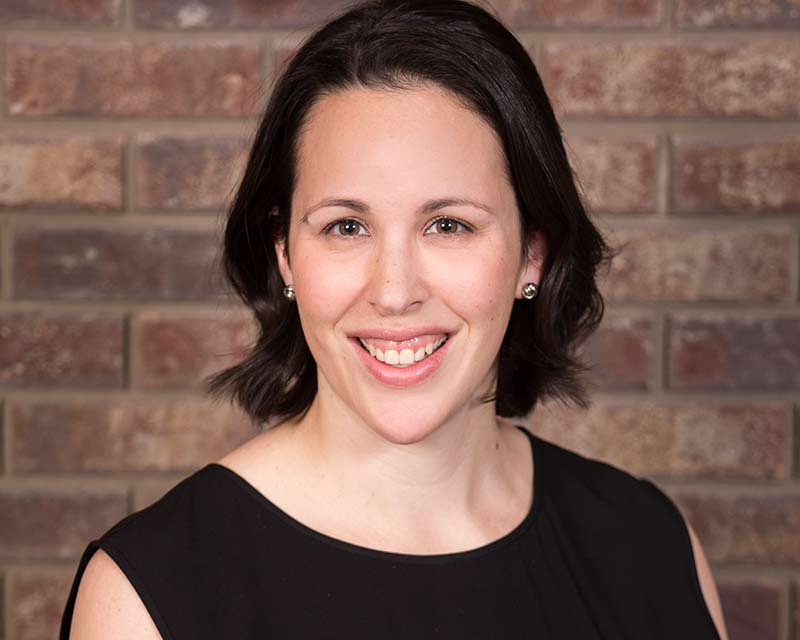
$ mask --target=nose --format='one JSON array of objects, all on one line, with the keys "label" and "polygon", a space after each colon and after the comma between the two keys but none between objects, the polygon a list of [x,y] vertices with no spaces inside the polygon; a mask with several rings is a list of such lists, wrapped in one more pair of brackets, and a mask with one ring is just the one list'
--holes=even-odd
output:
[{"label": "nose", "polygon": [[368,302],[382,315],[401,315],[421,303],[425,295],[420,276],[419,252],[413,242],[398,238],[388,238],[376,245],[366,292]]}]

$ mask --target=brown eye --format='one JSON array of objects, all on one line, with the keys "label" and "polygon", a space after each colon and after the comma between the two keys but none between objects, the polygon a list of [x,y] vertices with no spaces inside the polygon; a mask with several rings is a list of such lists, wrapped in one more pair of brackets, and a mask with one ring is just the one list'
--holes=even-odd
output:
[{"label": "brown eye", "polygon": [[442,235],[458,235],[459,231],[459,227],[462,227],[465,232],[469,232],[469,230],[465,224],[452,218],[443,217],[435,220],[432,225],[431,228],[435,229],[434,233]]},{"label": "brown eye", "polygon": [[338,223],[337,226],[342,235],[357,235],[358,229],[358,223],[353,220],[345,220]]},{"label": "brown eye", "polygon": [[445,233],[451,233],[455,229],[455,225],[453,220],[449,219],[442,219],[437,221],[438,231]]},{"label": "brown eye", "polygon": [[355,238],[359,236],[359,227],[363,226],[360,222],[354,219],[341,219],[330,224],[323,232],[327,235],[331,235],[335,237],[346,238]]}]

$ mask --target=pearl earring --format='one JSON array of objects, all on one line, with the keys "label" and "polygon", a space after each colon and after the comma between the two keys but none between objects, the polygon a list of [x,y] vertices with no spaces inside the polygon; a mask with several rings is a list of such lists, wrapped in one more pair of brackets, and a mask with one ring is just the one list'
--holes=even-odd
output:
[{"label": "pearl earring", "polygon": [[294,300],[295,298],[295,292],[294,288],[292,284],[288,284],[290,285],[285,286],[283,290],[283,293],[285,297],[289,300]]}]

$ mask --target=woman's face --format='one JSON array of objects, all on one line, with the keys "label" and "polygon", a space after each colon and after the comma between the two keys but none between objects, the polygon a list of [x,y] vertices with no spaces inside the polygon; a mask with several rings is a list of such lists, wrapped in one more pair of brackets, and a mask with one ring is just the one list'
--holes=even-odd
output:
[{"label": "woman's face", "polygon": [[[360,421],[386,439],[400,444],[419,441],[447,421],[470,421],[481,410],[477,397],[493,389],[496,358],[514,302],[526,282],[539,282],[544,245],[540,238],[532,262],[522,263],[519,216],[513,190],[503,172],[501,145],[492,129],[437,87],[390,92],[359,88],[326,97],[315,103],[300,138],[297,183],[293,196],[289,239],[291,266],[287,263],[281,242],[275,245],[284,282],[293,283],[303,331],[318,368],[318,401],[332,420]],[[445,199],[475,202],[446,203]]]}]

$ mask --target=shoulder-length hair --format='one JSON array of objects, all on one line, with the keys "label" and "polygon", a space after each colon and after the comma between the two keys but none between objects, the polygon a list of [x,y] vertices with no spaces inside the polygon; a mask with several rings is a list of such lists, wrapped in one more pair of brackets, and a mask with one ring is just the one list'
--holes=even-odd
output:
[{"label": "shoulder-length hair", "polygon": [[515,191],[522,231],[522,258],[529,256],[529,241],[535,232],[544,232],[549,246],[537,297],[515,301],[499,352],[495,392],[481,400],[496,403],[495,412],[502,417],[526,416],[540,399],[551,397],[586,408],[589,404],[583,374],[588,368],[579,358],[577,348],[601,322],[605,306],[596,284],[597,267],[611,260],[611,251],[586,214],[562,141],[561,132],[536,67],[521,43],[498,19],[476,4],[458,0],[371,0],[353,5],[311,33],[276,78],[227,217],[222,258],[225,274],[237,295],[253,311],[260,331],[252,351],[239,363],[206,378],[206,390],[214,396],[229,395],[257,422],[286,421],[305,414],[317,392],[317,367],[303,335],[296,304],[285,298],[273,242],[278,238],[288,242],[291,198],[297,177],[298,138],[311,107],[319,98],[355,87],[402,90],[432,84],[442,88],[495,129],[503,146],[506,174]]}]

